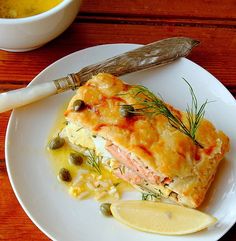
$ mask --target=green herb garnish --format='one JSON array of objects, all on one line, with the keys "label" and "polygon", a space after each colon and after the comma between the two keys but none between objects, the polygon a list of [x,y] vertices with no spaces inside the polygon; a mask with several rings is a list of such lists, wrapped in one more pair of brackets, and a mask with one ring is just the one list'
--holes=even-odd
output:
[{"label": "green herb garnish", "polygon": [[130,91],[133,97],[137,102],[136,104],[133,104],[133,106],[138,105],[143,107],[139,108],[136,108],[132,113],[137,115],[144,114],[151,116],[160,115],[164,115],[168,120],[171,126],[175,128],[186,135],[191,138],[196,145],[202,148],[204,147],[196,140],[196,132],[202,119],[203,119],[205,112],[205,107],[208,102],[207,100],[198,108],[198,102],[195,94],[190,84],[184,79],[184,81],[188,84],[192,100],[191,106],[188,105],[186,110],[187,114],[188,126],[184,124],[182,120],[170,110],[163,100],[159,98],[145,87],[140,85],[135,86],[130,89]]},{"label": "green herb garnish", "polygon": [[119,181],[118,183],[117,183],[112,184],[116,187],[121,184]]},{"label": "green herb garnish", "polygon": [[91,166],[94,170],[100,174],[101,174],[100,163],[102,159],[102,157],[97,155],[96,154],[94,150],[90,150],[88,149],[89,156],[88,154],[87,159],[87,164]]},{"label": "green herb garnish", "polygon": [[80,131],[80,130],[84,128],[82,127],[81,127],[77,129],[76,132]]},{"label": "green herb garnish", "polygon": [[118,167],[118,168],[120,171],[121,175],[124,175],[125,173],[125,166],[121,166],[123,167]]},{"label": "green herb garnish", "polygon": [[147,193],[142,193],[142,200],[151,201],[155,201],[160,199],[161,197],[161,195],[154,193],[149,192]]}]

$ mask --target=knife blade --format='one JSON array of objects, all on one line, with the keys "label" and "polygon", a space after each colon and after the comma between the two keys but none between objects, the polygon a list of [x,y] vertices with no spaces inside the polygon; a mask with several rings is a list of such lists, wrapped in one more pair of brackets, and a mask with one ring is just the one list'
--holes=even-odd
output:
[{"label": "knife blade", "polygon": [[191,52],[192,48],[198,45],[199,41],[190,38],[182,37],[173,37],[175,38],[170,38],[151,43],[138,48],[100,62],[83,68],[78,73],[72,73],[65,77],[48,82],[11,91],[0,94],[0,113],[29,104],[52,95],[63,92],[70,89],[74,90],[83,85],[93,76],[101,72],[108,73],[118,76],[162,65],[167,64],[172,62],[180,57],[185,57]]}]

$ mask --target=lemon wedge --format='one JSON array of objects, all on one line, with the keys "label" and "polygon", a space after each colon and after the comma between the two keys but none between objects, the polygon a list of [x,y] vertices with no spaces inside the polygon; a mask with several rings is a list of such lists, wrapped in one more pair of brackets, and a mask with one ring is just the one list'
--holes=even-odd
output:
[{"label": "lemon wedge", "polygon": [[199,211],[193,209],[171,204],[154,202],[150,201],[119,201],[111,204],[111,211],[114,217],[119,221],[131,227],[142,231],[162,234],[165,235],[182,235],[191,233],[199,231],[208,227],[216,223],[217,219],[209,215]]}]

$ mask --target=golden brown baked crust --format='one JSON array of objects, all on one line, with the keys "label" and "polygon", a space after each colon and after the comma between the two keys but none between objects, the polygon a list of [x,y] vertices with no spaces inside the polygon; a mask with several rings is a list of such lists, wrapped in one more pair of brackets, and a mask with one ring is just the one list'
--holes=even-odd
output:
[{"label": "golden brown baked crust", "polygon": [[[206,119],[202,120],[196,134],[198,141],[202,144],[204,148],[197,147],[190,138],[174,128],[169,123],[166,117],[162,115],[158,115],[152,118],[144,116],[136,116],[125,118],[120,115],[120,106],[123,104],[135,104],[135,100],[131,96],[128,91],[131,87],[112,75],[100,73],[87,82],[85,85],[79,88],[76,94],[71,100],[65,115],[68,120],[74,123],[79,123],[90,130],[92,133],[97,134],[105,138],[124,150],[128,151],[134,155],[146,165],[159,174],[172,180],[168,187],[179,195],[178,202],[191,207],[196,207],[200,205],[204,198],[207,190],[214,177],[218,164],[229,148],[229,139],[222,131],[218,132],[212,124]],[[79,98],[87,104],[83,111],[77,112],[72,111],[73,102]],[[179,111],[168,105],[172,112],[178,115],[186,124],[186,113]]]}]

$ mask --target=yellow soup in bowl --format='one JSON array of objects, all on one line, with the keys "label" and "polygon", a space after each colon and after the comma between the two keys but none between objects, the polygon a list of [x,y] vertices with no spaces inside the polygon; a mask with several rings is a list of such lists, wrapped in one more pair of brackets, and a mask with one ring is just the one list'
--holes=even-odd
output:
[{"label": "yellow soup in bowl", "polygon": [[28,17],[39,14],[45,12],[54,7],[63,1],[64,0],[0,0],[0,18],[23,18]]}]

